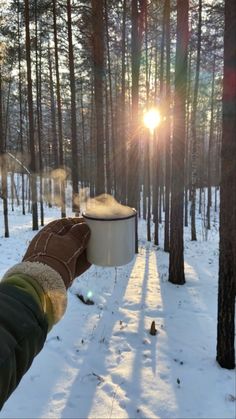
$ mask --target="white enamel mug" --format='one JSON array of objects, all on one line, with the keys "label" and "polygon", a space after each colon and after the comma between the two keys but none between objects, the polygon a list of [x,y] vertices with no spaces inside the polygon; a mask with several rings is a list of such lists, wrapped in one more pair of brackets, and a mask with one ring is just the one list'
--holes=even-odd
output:
[{"label": "white enamel mug", "polygon": [[124,216],[123,217],[116,214],[116,217],[112,218],[101,218],[90,215],[85,212],[82,214],[91,231],[91,235],[87,249],[87,258],[90,263],[100,266],[112,267],[124,265],[128,263],[133,259],[135,252],[135,226],[137,213],[135,209],[130,208],[130,215]]}]

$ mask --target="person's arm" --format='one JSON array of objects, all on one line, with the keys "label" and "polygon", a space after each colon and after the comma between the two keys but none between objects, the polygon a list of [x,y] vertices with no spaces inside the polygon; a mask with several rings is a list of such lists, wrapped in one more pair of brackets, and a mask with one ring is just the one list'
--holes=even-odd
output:
[{"label": "person's arm", "polygon": [[34,358],[42,349],[48,332],[55,323],[59,321],[66,308],[67,295],[65,286],[59,274],[50,267],[43,264],[27,262],[23,262],[15,266],[6,273],[0,285],[0,409],[19,383],[22,377],[31,365]]},{"label": "person's arm", "polygon": [[[74,226],[76,220],[63,219],[50,224],[35,236],[30,245],[22,262],[16,265],[7,272],[0,283],[0,410],[13,391],[18,385],[22,377],[30,367],[35,356],[40,352],[44,345],[48,331],[58,322],[65,312],[67,303],[67,289],[71,284],[74,278],[86,270],[90,266],[86,258],[85,249],[89,235],[89,229],[80,220],[80,226]],[[57,239],[64,232],[63,242]],[[72,224],[74,228],[71,232]]]},{"label": "person's arm", "polygon": [[[29,368],[35,356],[39,353],[43,346],[46,339],[48,328],[48,322],[47,317],[40,306],[37,298],[34,298],[34,289],[31,293],[17,286],[14,286],[13,282],[9,282],[0,283],[0,410],[5,402],[9,397],[19,383],[22,377]],[[13,281],[18,278],[15,276],[12,280]]]}]

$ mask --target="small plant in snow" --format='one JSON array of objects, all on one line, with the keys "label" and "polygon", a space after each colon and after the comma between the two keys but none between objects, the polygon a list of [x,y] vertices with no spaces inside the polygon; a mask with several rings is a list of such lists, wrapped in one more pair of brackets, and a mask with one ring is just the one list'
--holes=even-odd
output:
[{"label": "small plant in snow", "polygon": [[155,325],[155,321],[152,321],[150,330],[150,334],[154,336],[155,335],[157,334],[157,330]]}]

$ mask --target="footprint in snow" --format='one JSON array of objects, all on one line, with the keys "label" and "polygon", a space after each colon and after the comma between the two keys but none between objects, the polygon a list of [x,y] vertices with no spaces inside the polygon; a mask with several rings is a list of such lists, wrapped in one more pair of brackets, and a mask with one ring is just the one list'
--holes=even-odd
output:
[{"label": "footprint in snow", "polygon": [[66,393],[64,392],[60,392],[53,394],[52,399],[55,400],[61,400],[66,398]]}]

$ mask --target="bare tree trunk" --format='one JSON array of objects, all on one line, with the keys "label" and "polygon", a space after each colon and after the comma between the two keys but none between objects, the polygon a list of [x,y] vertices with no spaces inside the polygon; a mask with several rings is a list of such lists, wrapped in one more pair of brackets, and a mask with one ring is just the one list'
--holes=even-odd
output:
[{"label": "bare tree trunk", "polygon": [[83,89],[83,81],[81,77],[80,84],[80,98],[81,114],[82,138],[82,157],[81,161],[82,177],[82,187],[87,186],[87,172],[86,157],[86,153],[85,134],[85,121],[84,114]]},{"label": "bare tree trunk", "polygon": [[74,57],[72,37],[72,32],[71,9],[71,0],[67,0],[67,19],[68,33],[69,55],[70,84],[71,102],[71,139],[72,149],[71,147],[72,155],[72,210],[79,214],[80,208],[78,197],[78,191],[79,193],[78,184],[79,181],[78,176],[78,156],[77,133],[77,126],[76,103],[76,97],[75,78],[74,61]]},{"label": "bare tree trunk", "polygon": [[104,97],[103,99],[104,91],[104,21],[103,17],[104,7],[104,0],[92,0],[92,20],[93,34],[92,36],[93,52],[94,86],[96,121],[96,130],[97,152],[97,164],[96,187],[96,193],[101,194],[105,192],[104,158]]},{"label": "bare tree trunk", "polygon": [[185,147],[186,125],[186,94],[187,72],[188,39],[189,35],[188,28],[188,18],[189,4],[188,0],[179,0],[177,4],[177,38],[176,51],[175,74],[175,91],[174,112],[173,135],[172,168],[171,208],[170,248],[169,281],[180,285],[185,283],[184,266],[183,213],[184,197],[184,163]]},{"label": "bare tree trunk", "polygon": [[41,78],[42,64],[41,41],[38,49],[38,30],[37,9],[37,0],[35,2],[35,38],[36,60],[36,87],[37,105],[37,109],[36,113],[37,117],[37,127],[38,139],[39,161],[39,173],[40,179],[39,190],[40,212],[41,226],[45,225],[44,224],[44,219],[43,196],[43,189],[42,174],[43,170],[42,155],[42,117],[41,94]]},{"label": "bare tree trunk", "polygon": [[[64,162],[63,140],[62,119],[61,96],[60,85],[59,65],[58,58],[58,44],[57,25],[57,21],[56,0],[53,0],[53,25],[54,39],[55,59],[56,81],[57,108],[58,124],[59,148],[59,164],[61,169],[65,171]],[[62,218],[66,217],[65,189],[65,184],[64,175],[60,178],[61,196],[61,216]]]},{"label": "bare tree trunk", "polygon": [[196,74],[195,79],[194,94],[192,114],[192,174],[191,197],[191,238],[193,241],[197,240],[196,227],[196,198],[197,176],[197,156],[198,150],[196,127],[197,110],[197,106],[199,85],[200,65],[201,55],[201,41],[202,37],[201,33],[202,27],[202,0],[199,0],[198,15],[199,18],[198,23],[198,31],[196,67]]},{"label": "bare tree trunk", "polygon": [[[19,125],[20,123],[19,131],[20,143],[21,159],[23,162],[23,155],[24,151],[23,142],[23,122],[22,101],[22,81],[21,60],[21,46],[20,42],[21,36],[21,26],[20,5],[20,1],[18,0],[17,6],[18,20],[17,25],[18,47],[18,62],[19,82],[18,86],[19,98]],[[22,214],[25,215],[25,184],[24,173],[23,170],[21,175],[22,191]]]},{"label": "bare tree trunk", "polygon": [[126,125],[126,98],[125,100],[126,92],[126,79],[125,81],[126,73],[126,65],[125,61],[126,49],[126,28],[127,0],[123,0],[123,5],[122,28],[122,61],[121,92],[121,126],[120,133],[121,155],[121,162],[120,166],[121,170],[121,199],[123,203],[126,203],[127,191],[127,148],[125,131]]},{"label": "bare tree trunk", "polygon": [[[132,134],[130,140],[129,157],[128,170],[129,168],[128,183],[128,204],[132,207],[138,207],[139,177],[139,145],[138,130],[137,128],[139,124],[138,114],[139,106],[139,81],[140,69],[141,47],[142,38],[144,22],[144,6],[142,10],[139,9],[137,0],[132,0],[132,14],[131,18],[132,22],[131,55],[132,77],[131,98],[132,102],[131,130]],[[145,5],[145,1],[141,2]]]},{"label": "bare tree trunk", "polygon": [[5,234],[5,238],[9,237],[8,213],[8,203],[7,176],[7,171],[5,153],[5,149],[3,129],[3,114],[2,93],[2,84],[1,65],[1,61],[0,63],[0,155],[1,177],[1,195],[0,197],[3,201],[4,226]]},{"label": "bare tree trunk", "polygon": [[187,102],[186,109],[187,107],[186,126],[186,131],[185,154],[185,189],[184,196],[185,194],[184,209],[184,223],[185,227],[188,227],[188,206],[190,194],[190,190],[191,168],[191,155],[192,145],[190,132],[191,112],[190,110],[191,106],[191,76],[192,72],[191,70],[192,54],[192,50],[190,45],[189,57],[188,68],[188,74],[187,97]]},{"label": "bare tree trunk", "polygon": [[90,149],[89,155],[90,159],[89,160],[89,177],[90,193],[90,197],[94,197],[96,193],[96,187],[95,178],[97,171],[97,166],[96,145],[96,138],[95,125],[94,94],[94,90],[92,84],[91,87],[91,106],[89,118],[90,120],[89,144],[89,151]]},{"label": "bare tree trunk", "polygon": [[113,193],[112,192],[112,183],[111,164],[111,156],[110,158],[111,153],[110,140],[109,119],[109,107],[108,90],[107,81],[105,81],[105,148],[106,174],[105,172],[106,178],[106,192],[109,194]]},{"label": "bare tree trunk", "polygon": [[25,23],[26,45],[26,51],[27,73],[27,86],[28,108],[29,130],[30,156],[31,158],[30,166],[31,176],[31,189],[32,211],[32,226],[33,230],[38,230],[38,220],[37,197],[36,169],[35,143],[34,132],[34,124],[33,105],[32,86],[31,63],[31,44],[29,22],[29,0],[25,0]]},{"label": "bare tree trunk", "polygon": [[165,161],[166,165],[165,180],[165,220],[164,251],[169,252],[170,246],[170,184],[170,104],[171,100],[170,79],[170,0],[165,0],[164,11],[164,17],[166,28],[166,95],[165,112],[166,118],[165,125],[166,129],[165,138]]},{"label": "bare tree trunk", "polygon": [[[159,198],[159,173],[160,175],[159,164],[160,160],[159,155],[159,146],[158,141],[159,139],[154,130],[153,137],[154,141],[153,142],[153,152],[154,156],[153,163],[153,206],[152,210],[153,212],[154,230],[154,244],[159,246],[159,225],[158,220]],[[158,93],[157,89],[158,71],[157,46],[157,31],[155,32],[156,40],[155,55],[154,62],[155,60],[154,83],[154,103],[157,103]]]},{"label": "bare tree trunk", "polygon": [[52,165],[54,169],[58,168],[59,163],[58,152],[58,141],[57,137],[56,120],[56,114],[55,105],[54,94],[53,77],[52,68],[51,53],[49,43],[48,45],[48,55],[49,75],[50,95],[50,108],[51,122],[52,142]]},{"label": "bare tree trunk", "polygon": [[[129,171],[128,178],[128,204],[132,207],[139,207],[139,140],[137,127],[139,126],[139,82],[140,68],[141,48],[144,25],[144,20],[146,4],[146,0],[140,1],[140,11],[139,9],[137,0],[132,0],[132,4],[131,19],[132,23],[131,46],[132,86],[131,97],[132,101],[131,130],[132,134],[130,138],[129,158],[128,167]],[[136,244],[135,248],[137,254],[138,252],[138,241],[137,230],[136,233]]]},{"label": "bare tree trunk", "polygon": [[159,189],[160,181],[160,171],[159,167],[160,161],[160,150],[159,139],[157,134],[154,130],[153,137],[153,147],[154,153],[153,153],[155,157],[153,165],[153,179],[154,177],[153,186],[153,202],[154,200],[153,208],[154,230],[154,243],[155,245],[159,245],[159,231],[158,214],[159,206],[160,192],[159,194],[160,188]]},{"label": "bare tree trunk", "polygon": [[212,204],[212,195],[211,191],[212,185],[212,148],[213,144],[214,124],[214,104],[215,82],[215,70],[216,56],[214,53],[213,64],[212,85],[211,97],[210,128],[209,137],[208,158],[208,167],[207,188],[208,192],[207,209],[207,228],[210,229],[211,227],[210,216],[210,212]]},{"label": "bare tree trunk", "polygon": [[[56,114],[54,94],[52,64],[50,47],[48,41],[48,55],[49,77],[50,103],[50,124],[51,122],[50,132],[51,144],[49,144],[49,170],[53,168],[54,170],[59,168],[58,138],[57,133]],[[51,206],[53,201],[55,204],[55,195],[56,196],[60,195],[60,186],[57,178],[52,181],[52,178],[49,172],[50,180],[49,179],[50,184],[49,191],[50,197],[49,202]],[[52,183],[53,181],[53,189],[52,187]],[[53,195],[54,198],[52,199]]]},{"label": "bare tree trunk", "polygon": [[219,272],[218,308],[217,343],[217,354],[216,358],[220,366],[224,368],[231,369],[235,369],[235,349],[234,345],[235,335],[235,305],[236,283],[236,180],[236,143],[235,139],[236,125],[236,85],[235,81],[236,67],[236,4],[235,0],[225,0],[225,19],[224,42],[224,68],[223,91],[223,124],[222,147],[221,161],[222,165],[221,184],[220,215],[220,239]]},{"label": "bare tree trunk", "polygon": [[[157,223],[162,223],[162,204],[164,201],[163,183],[163,179],[164,175],[163,171],[164,149],[164,134],[162,129],[160,129],[159,132],[159,158],[158,156],[159,164],[159,206]],[[161,39],[161,48],[160,71],[160,94],[161,106],[165,105],[164,104],[164,58],[165,42],[166,34],[165,15],[165,11],[163,8],[162,36]]]},{"label": "bare tree trunk", "polygon": [[[147,199],[147,210],[146,214],[147,222],[147,241],[151,241],[151,199],[152,201],[151,192],[151,168],[150,147],[150,143],[152,135],[147,129],[144,138],[144,142],[145,146],[144,150],[146,153],[144,157],[146,165],[146,170],[147,170],[145,178],[146,182],[146,186],[145,190],[146,194],[145,199]],[[149,73],[148,50],[148,15],[147,8],[145,8],[145,71],[146,93],[146,108],[149,109]]]},{"label": "bare tree trunk", "polygon": [[[162,221],[162,208],[163,186],[163,170],[162,165],[164,145],[164,136],[163,131],[164,130],[160,129],[158,135],[158,144],[155,145],[155,151],[154,155],[155,161],[155,179],[153,183],[155,192],[153,195],[154,201],[153,210],[154,216],[154,242],[157,246],[159,243],[159,225]],[[162,26],[161,45],[160,74],[159,76],[160,86],[160,97],[161,105],[163,108],[164,100],[164,47],[166,34],[165,15],[165,10],[163,10],[163,19]],[[156,52],[155,61],[155,95],[157,94],[157,90],[156,86],[157,82],[157,54]],[[155,103],[157,99],[155,96]]]},{"label": "bare tree trunk", "polygon": [[114,194],[116,197],[117,193],[117,166],[116,147],[114,123],[114,108],[113,104],[112,85],[111,73],[110,46],[109,36],[108,25],[108,17],[107,4],[107,0],[104,0],[105,12],[105,17],[106,39],[107,58],[108,72],[109,94],[110,110],[110,114],[111,136],[111,146],[112,144],[111,150],[112,156],[113,178],[113,182]]}]

